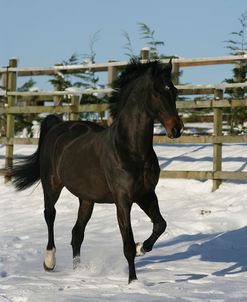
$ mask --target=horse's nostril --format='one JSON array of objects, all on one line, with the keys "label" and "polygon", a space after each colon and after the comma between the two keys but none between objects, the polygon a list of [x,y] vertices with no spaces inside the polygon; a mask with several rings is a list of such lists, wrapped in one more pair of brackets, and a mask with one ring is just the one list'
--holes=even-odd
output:
[{"label": "horse's nostril", "polygon": [[173,138],[176,138],[180,136],[180,130],[178,128],[174,127],[172,130],[172,134]]}]

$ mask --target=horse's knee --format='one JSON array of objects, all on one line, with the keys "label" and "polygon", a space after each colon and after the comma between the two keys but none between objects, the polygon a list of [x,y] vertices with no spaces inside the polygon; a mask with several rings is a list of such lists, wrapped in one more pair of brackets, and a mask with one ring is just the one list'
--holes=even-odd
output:
[{"label": "horse's knee", "polygon": [[154,223],[153,228],[153,232],[151,236],[145,241],[144,240],[143,246],[143,250],[146,252],[150,252],[152,249],[154,244],[161,234],[166,230],[167,224],[165,220],[163,218],[161,221]]},{"label": "horse's knee", "polygon": [[165,231],[167,227],[167,222],[163,219],[161,222],[155,223],[153,228],[154,232],[158,234],[162,234],[164,231],[165,233]]}]

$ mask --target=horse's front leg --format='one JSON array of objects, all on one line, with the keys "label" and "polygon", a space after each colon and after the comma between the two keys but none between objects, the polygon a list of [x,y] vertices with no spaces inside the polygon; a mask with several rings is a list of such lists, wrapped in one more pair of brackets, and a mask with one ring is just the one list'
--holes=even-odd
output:
[{"label": "horse's front leg", "polygon": [[150,218],[153,224],[153,231],[151,235],[148,239],[144,241],[143,245],[139,243],[138,245],[137,243],[137,256],[140,256],[152,250],[153,246],[157,240],[162,234],[165,231],[167,224],[160,212],[157,196],[156,196],[155,192],[152,192],[144,197],[142,201],[138,201],[137,203],[140,207]]},{"label": "horse's front leg", "polygon": [[72,234],[72,238],[71,242],[73,253],[73,267],[75,270],[80,263],[80,253],[81,245],[83,241],[84,237],[84,233],[86,226],[88,222],[91,217],[93,211],[94,203],[89,201],[79,199],[80,204],[78,212],[78,217],[75,226],[73,227]]},{"label": "horse's front leg", "polygon": [[128,262],[129,272],[129,283],[137,279],[134,262],[136,254],[136,249],[132,230],[130,218],[130,214],[132,203],[129,202],[129,203],[124,200],[120,200],[116,203],[117,209],[117,215],[119,226],[121,233],[123,241],[123,248],[124,254]]}]

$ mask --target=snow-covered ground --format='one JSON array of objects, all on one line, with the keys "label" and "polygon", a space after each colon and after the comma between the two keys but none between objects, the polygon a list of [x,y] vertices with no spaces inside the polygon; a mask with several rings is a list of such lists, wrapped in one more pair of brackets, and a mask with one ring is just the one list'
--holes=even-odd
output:
[{"label": "snow-covered ground", "polygon": [[[15,192],[11,185],[4,185],[2,179],[0,186],[1,193],[0,206],[0,301],[24,302],[28,301],[37,302],[64,301],[68,302],[85,301],[156,301],[175,302],[222,301],[231,302],[240,301],[247,302],[247,181],[225,181],[217,192],[211,193],[211,181],[161,179],[157,187],[157,193],[161,210],[168,223],[167,231],[158,241],[153,251],[136,260],[138,281],[127,286],[127,264],[122,252],[122,244],[116,218],[115,205],[96,205],[91,219],[88,225],[82,249],[82,265],[76,272],[72,268],[72,256],[70,244],[71,230],[76,220],[78,201],[68,191],[64,190],[57,204],[57,215],[55,227],[55,234],[57,250],[57,265],[55,271],[51,273],[44,272],[42,265],[47,241],[47,231],[43,216],[43,199],[41,186],[19,193]],[[207,145],[191,145],[177,146],[155,146],[162,169],[208,170],[212,168],[212,148]],[[223,169],[247,171],[247,145],[224,145],[223,152],[224,160]],[[132,223],[136,241],[143,241],[150,234],[152,226],[149,220],[135,204],[132,211]],[[17,156],[27,154],[33,151],[35,147],[25,146],[18,146],[15,151]],[[3,161],[4,147],[0,147],[0,165]]]}]

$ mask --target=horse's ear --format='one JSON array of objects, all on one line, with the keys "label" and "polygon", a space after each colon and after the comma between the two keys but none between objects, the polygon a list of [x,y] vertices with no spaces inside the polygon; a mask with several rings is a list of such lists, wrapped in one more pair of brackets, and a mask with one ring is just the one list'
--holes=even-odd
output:
[{"label": "horse's ear", "polygon": [[167,68],[167,69],[171,74],[172,70],[172,58],[171,58],[168,63]]}]

